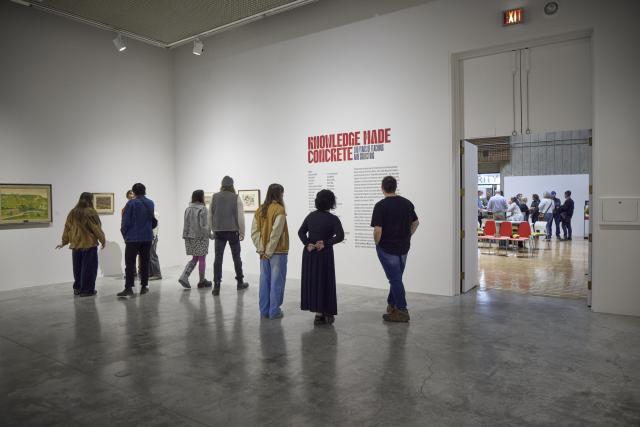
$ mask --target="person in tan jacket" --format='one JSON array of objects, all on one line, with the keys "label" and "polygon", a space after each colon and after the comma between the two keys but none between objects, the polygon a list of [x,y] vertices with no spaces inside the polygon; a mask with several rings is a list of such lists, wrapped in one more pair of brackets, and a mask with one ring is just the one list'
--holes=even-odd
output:
[{"label": "person in tan jacket", "polygon": [[104,250],[106,242],[104,233],[101,227],[101,222],[92,202],[92,193],[84,192],[80,196],[78,203],[70,212],[67,217],[61,241],[56,250],[68,245],[72,252],[73,271],[74,277],[73,288],[74,294],[82,297],[93,296],[98,293],[95,289],[95,283],[97,275],[98,260],[97,246],[99,242]]},{"label": "person in tan jacket", "polygon": [[284,190],[283,186],[279,184],[270,184],[264,202],[255,213],[252,225],[252,239],[260,258],[259,308],[262,317],[273,319],[281,318],[283,314],[280,308],[283,302],[286,276],[289,239],[283,196]]}]

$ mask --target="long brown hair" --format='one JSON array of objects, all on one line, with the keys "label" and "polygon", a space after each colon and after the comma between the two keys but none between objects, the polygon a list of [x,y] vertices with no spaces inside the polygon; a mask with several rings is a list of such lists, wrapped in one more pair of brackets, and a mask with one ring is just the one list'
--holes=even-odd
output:
[{"label": "long brown hair", "polygon": [[284,203],[283,198],[284,188],[281,184],[273,183],[268,188],[266,196],[264,201],[260,208],[260,213],[263,218],[266,218],[267,216],[268,207],[274,202],[279,204],[284,207]]},{"label": "long brown hair", "polygon": [[232,185],[228,186],[222,186],[220,187],[220,191],[225,191],[230,192],[235,194],[236,192],[235,187]]},{"label": "long brown hair", "polygon": [[93,194],[88,192],[83,192],[80,196],[78,201],[75,207],[71,210],[70,215],[75,221],[81,221],[85,220],[88,216],[92,216],[95,212],[93,205]]}]

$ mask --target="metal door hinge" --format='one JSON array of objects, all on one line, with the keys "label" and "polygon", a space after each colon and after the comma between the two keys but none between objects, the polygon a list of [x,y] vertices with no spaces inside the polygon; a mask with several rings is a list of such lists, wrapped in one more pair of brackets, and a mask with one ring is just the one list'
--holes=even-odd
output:
[{"label": "metal door hinge", "polygon": [[591,146],[592,146],[592,137],[589,137],[588,141],[588,145]]},{"label": "metal door hinge", "polygon": [[461,146],[460,148],[460,152],[461,156],[463,156],[465,152],[465,150],[464,146]]},{"label": "metal door hinge", "polygon": [[589,280],[587,283],[588,286],[588,290],[592,290],[592,281]]},{"label": "metal door hinge", "polygon": [[465,278],[465,273],[463,270],[460,274],[461,280],[464,280]]},{"label": "metal door hinge", "polygon": [[466,235],[465,230],[461,230],[461,239],[464,239]]},{"label": "metal door hinge", "polygon": [[589,185],[589,195],[592,195],[593,193],[593,185]]},{"label": "metal door hinge", "polygon": [[592,233],[589,233],[588,240],[591,244],[592,241]]},{"label": "metal door hinge", "polygon": [[465,195],[465,188],[461,188],[460,191],[460,197],[464,197]]}]

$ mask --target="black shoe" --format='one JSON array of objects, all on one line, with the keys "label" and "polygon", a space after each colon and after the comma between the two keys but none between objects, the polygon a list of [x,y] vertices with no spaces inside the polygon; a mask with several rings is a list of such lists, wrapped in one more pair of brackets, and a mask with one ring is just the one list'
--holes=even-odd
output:
[{"label": "black shoe", "polygon": [[149,290],[148,286],[142,286],[140,292],[141,295],[146,294],[150,291]]},{"label": "black shoe", "polygon": [[154,276],[149,276],[148,280],[151,281],[162,280],[162,276],[160,275],[152,275]]},{"label": "black shoe", "polygon": [[316,314],[315,318],[314,319],[314,325],[326,324],[326,319],[324,315]]},{"label": "black shoe", "polygon": [[97,290],[93,290],[93,291],[84,292],[80,292],[79,295],[81,297],[87,297],[94,296],[98,293]]},{"label": "black shoe", "polygon": [[74,287],[73,292],[73,294],[77,296],[78,295],[80,294],[80,290],[79,289],[75,289]]},{"label": "black shoe", "polygon": [[334,323],[335,319],[334,320],[334,315],[327,314],[324,316],[327,324],[332,325]]},{"label": "black shoe", "polygon": [[118,297],[125,297],[134,296],[134,292],[133,292],[132,288],[125,288],[123,291],[117,294]]},{"label": "black shoe", "polygon": [[210,281],[204,280],[200,282],[199,282],[197,286],[199,289],[204,288],[208,288],[212,287],[212,282]]},{"label": "black shoe", "polygon": [[572,238],[570,237],[566,238],[565,239],[565,240],[570,241],[572,241]]},{"label": "black shoe", "polygon": [[220,294],[220,283],[215,283],[214,286],[212,293],[212,295],[217,296]]},{"label": "black shoe", "polygon": [[238,282],[237,285],[237,290],[243,290],[248,288],[249,286],[250,285],[246,282]]}]

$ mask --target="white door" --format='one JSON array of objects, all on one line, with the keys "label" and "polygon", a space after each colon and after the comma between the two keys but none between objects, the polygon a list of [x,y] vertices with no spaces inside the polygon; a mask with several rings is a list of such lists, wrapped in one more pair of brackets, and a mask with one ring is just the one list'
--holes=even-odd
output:
[{"label": "white door", "polygon": [[462,241],[462,270],[464,273],[461,286],[461,292],[466,292],[472,289],[478,285],[478,248],[477,229],[478,225],[477,218],[478,164],[477,147],[474,145],[464,140],[461,170],[462,174],[461,181],[465,190],[462,200],[462,219],[464,234]]},{"label": "white door", "polygon": [[473,138],[502,136],[510,136],[515,131],[519,132],[521,128],[520,99],[520,51],[510,51],[497,54],[474,58],[466,59],[462,62],[463,71],[464,138],[468,139]]},{"label": "white door", "polygon": [[540,46],[524,49],[522,54],[523,112],[523,132],[537,133],[553,131],[592,129],[592,99],[591,48],[589,38]]}]

